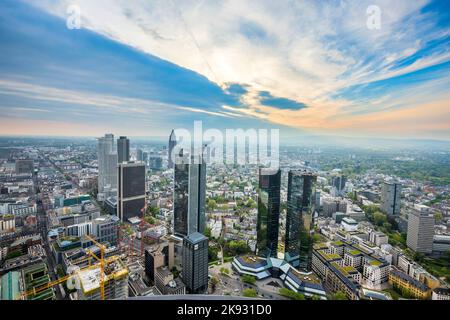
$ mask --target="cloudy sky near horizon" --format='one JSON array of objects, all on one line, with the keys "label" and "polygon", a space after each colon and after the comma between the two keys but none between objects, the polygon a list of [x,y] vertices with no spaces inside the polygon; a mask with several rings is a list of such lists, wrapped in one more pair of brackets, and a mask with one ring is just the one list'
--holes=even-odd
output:
[{"label": "cloudy sky near horizon", "polygon": [[[444,0],[352,1],[275,1],[199,0],[134,0],[4,0],[0,12],[0,135],[46,135],[97,136],[107,132],[136,136],[166,136],[172,128],[192,128],[194,120],[202,120],[205,127],[226,128],[257,128],[278,127],[289,132],[405,138],[450,139],[450,3]],[[72,4],[81,9],[81,30],[71,30],[66,27],[67,9]],[[377,5],[381,10],[381,29],[372,31],[367,26],[367,7]]]}]

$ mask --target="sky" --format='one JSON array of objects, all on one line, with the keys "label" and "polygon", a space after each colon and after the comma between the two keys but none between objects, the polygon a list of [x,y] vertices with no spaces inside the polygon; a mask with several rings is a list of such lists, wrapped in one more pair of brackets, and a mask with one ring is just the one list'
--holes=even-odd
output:
[{"label": "sky", "polygon": [[[0,135],[100,136],[107,132],[132,136],[168,136],[172,128],[192,129],[194,121],[203,121],[203,128],[277,128],[297,139],[311,135],[429,139],[450,140],[450,2],[445,0],[349,1],[315,1],[159,0],[95,0],[3,0],[0,14]],[[379,10],[379,28],[369,28],[367,22],[374,14],[368,8],[375,5]],[[74,21],[72,7],[80,11],[80,29],[67,28]]]}]

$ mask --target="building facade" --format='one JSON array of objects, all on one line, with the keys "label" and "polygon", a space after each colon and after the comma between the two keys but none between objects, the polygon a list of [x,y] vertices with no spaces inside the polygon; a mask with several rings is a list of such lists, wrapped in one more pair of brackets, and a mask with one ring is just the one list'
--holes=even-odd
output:
[{"label": "building facade", "polygon": [[422,212],[417,210],[413,210],[413,211],[409,213],[408,220],[407,245],[410,249],[416,252],[427,254],[431,254],[433,250],[434,227],[435,221],[434,215],[430,213],[426,212]]},{"label": "building facade", "polygon": [[390,182],[384,182],[381,188],[381,203],[380,207],[381,211],[388,215],[400,215],[401,199],[401,194],[402,186],[400,183]]},{"label": "building facade", "polygon": [[105,134],[105,136],[98,139],[97,154],[98,152],[98,187],[99,199],[103,201],[107,196],[103,193],[110,191],[116,190],[117,186],[117,154],[114,145],[114,134]]},{"label": "building facade", "polygon": [[203,235],[197,232],[196,232],[189,235],[183,239],[183,261],[182,278],[190,294],[202,294],[206,292],[208,287],[208,239]]},{"label": "building facade", "polygon": [[312,249],[312,234],[314,223],[315,201],[316,181],[318,176],[306,171],[289,171],[288,178],[288,187],[287,210],[285,245],[285,260],[295,267],[299,267],[307,272],[311,269]]},{"label": "building facade", "polygon": [[121,136],[117,141],[117,147],[118,161],[119,165],[121,163],[130,161],[130,142],[128,138],[124,136]]},{"label": "building facade", "polygon": [[187,236],[192,233],[196,232],[203,233],[205,229],[206,220],[205,213],[206,189],[206,164],[201,157],[197,164],[192,157],[183,156],[183,150],[180,154],[181,160],[175,164],[174,169],[174,234],[182,236]]},{"label": "building facade", "polygon": [[175,147],[177,143],[176,138],[174,131],[175,130],[172,130],[169,138],[168,149],[168,167],[169,169],[174,167],[175,159],[173,159],[174,155],[172,154]]},{"label": "building facade", "polygon": [[259,174],[258,214],[257,219],[257,238],[256,253],[261,256],[266,257],[277,257],[280,209],[280,196],[281,170],[277,170],[261,168],[260,167]]},{"label": "building facade", "polygon": [[117,207],[118,215],[121,221],[125,221],[130,218],[143,215],[143,211],[145,207],[146,195],[146,186],[145,181],[146,177],[145,172],[145,165],[142,163],[121,163],[118,167],[118,185],[117,200],[118,198]]}]

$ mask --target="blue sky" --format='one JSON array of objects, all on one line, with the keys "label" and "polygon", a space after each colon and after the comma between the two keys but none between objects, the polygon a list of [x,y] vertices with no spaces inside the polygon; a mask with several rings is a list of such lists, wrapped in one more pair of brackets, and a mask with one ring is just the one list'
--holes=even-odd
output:
[{"label": "blue sky", "polygon": [[[278,128],[291,134],[302,133],[445,139],[450,140],[450,25],[448,1],[329,1],[281,2],[276,6],[268,1],[131,1],[23,1],[5,0],[0,14],[0,134],[78,135],[97,136],[106,132],[139,136],[167,136],[172,128],[192,128],[194,120],[202,120],[204,127],[221,128]],[[81,30],[71,30],[66,27],[67,7],[74,3],[81,9]],[[373,3],[381,9],[381,29],[368,30],[366,9]]]}]

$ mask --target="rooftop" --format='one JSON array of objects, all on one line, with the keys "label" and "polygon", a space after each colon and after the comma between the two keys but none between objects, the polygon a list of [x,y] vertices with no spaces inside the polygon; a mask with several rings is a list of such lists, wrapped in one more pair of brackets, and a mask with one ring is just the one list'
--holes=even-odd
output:
[{"label": "rooftop", "polygon": [[327,261],[333,261],[342,259],[340,255],[338,254],[330,254],[326,253],[323,251],[318,251],[319,254]]}]

